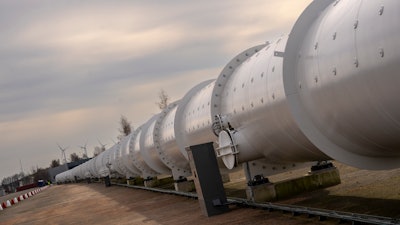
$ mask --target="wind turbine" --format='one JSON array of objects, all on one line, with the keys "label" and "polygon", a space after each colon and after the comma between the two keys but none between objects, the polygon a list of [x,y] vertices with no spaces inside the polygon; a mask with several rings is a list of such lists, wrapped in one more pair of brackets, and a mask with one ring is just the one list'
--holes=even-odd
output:
[{"label": "wind turbine", "polygon": [[61,151],[61,159],[63,164],[66,164],[67,162],[65,151],[69,148],[69,146],[65,148],[63,148],[57,143],[58,146]]},{"label": "wind turbine", "polygon": [[83,157],[84,159],[88,158],[87,151],[87,141],[84,146],[77,146],[80,147],[84,152]]},{"label": "wind turbine", "polygon": [[101,146],[102,151],[103,151],[107,150],[105,148],[107,144],[102,144],[99,139],[97,139],[99,143]]},{"label": "wind turbine", "polygon": [[115,144],[117,144],[117,142],[115,142],[111,137],[111,141]]}]

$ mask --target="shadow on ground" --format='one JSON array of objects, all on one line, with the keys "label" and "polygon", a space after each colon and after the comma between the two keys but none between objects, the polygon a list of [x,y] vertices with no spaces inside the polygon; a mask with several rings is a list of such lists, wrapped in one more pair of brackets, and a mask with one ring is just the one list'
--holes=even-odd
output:
[{"label": "shadow on ground", "polygon": [[85,184],[85,187],[90,188],[92,193],[100,194],[104,197],[113,201],[112,205],[117,202],[119,208],[123,208],[125,212],[130,212],[139,215],[145,219],[139,222],[154,224],[227,224],[231,225],[236,224],[290,224],[296,225],[305,224],[331,224],[336,224],[338,221],[329,221],[321,222],[304,217],[293,217],[288,214],[283,214],[279,212],[269,212],[262,210],[234,206],[230,206],[230,212],[220,215],[209,217],[204,216],[201,212],[198,200],[186,197],[164,194],[118,186],[112,186],[107,188],[99,184]]},{"label": "shadow on ground", "polygon": [[[358,197],[352,196],[345,196],[331,195],[329,191],[325,190],[320,190],[312,192],[305,193],[286,200],[276,201],[279,203],[292,204],[302,206],[357,213],[374,215],[397,218],[400,218],[400,200]],[[173,196],[166,194],[158,194],[147,191],[114,186],[109,188],[110,191],[103,191],[101,185],[92,186],[95,191],[99,191],[104,195],[129,207],[149,217],[154,217],[154,210],[169,210],[172,208],[176,207],[180,209],[180,214],[184,214],[200,210],[197,200],[192,199],[179,196]],[[124,197],[114,192],[119,192],[124,189],[130,195],[136,195],[131,197],[133,197],[137,203],[140,203],[140,208],[137,208],[137,204],[132,204],[131,200]],[[232,210],[236,210],[238,207],[231,207]],[[227,195],[231,192],[235,190],[228,190]]]},{"label": "shadow on ground", "polygon": [[325,190],[320,190],[308,193],[305,193],[295,197],[281,201],[278,201],[281,203],[292,204],[309,207],[326,209],[349,212],[382,216],[397,218],[400,218],[400,200],[394,199],[386,199],[372,198],[352,196],[346,196],[332,195],[329,191]]}]

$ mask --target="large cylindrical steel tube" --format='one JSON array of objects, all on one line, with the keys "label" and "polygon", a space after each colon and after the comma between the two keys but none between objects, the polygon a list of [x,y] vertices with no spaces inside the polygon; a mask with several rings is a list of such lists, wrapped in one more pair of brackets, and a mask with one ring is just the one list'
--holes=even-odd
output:
[{"label": "large cylindrical steel tube", "polygon": [[174,124],[179,101],[177,101],[168,105],[160,114],[160,115],[156,120],[156,122],[153,134],[155,149],[160,159],[172,172],[174,180],[178,180],[191,175],[189,163],[184,156],[180,150],[176,142]]},{"label": "large cylindrical steel tube", "polygon": [[132,155],[130,151],[130,144],[133,134],[129,134],[128,136],[124,137],[121,141],[121,145],[120,149],[121,153],[121,162],[128,172],[128,173],[124,175],[128,177],[126,178],[136,177],[140,175],[141,173],[142,172],[133,165],[133,160],[131,159]]},{"label": "large cylindrical steel tube", "polygon": [[99,155],[99,160],[97,161],[99,166],[96,168],[98,168],[98,172],[102,178],[103,177],[110,176],[111,174],[110,168],[111,164],[110,160],[111,158],[111,152],[112,148],[110,148],[106,150]]},{"label": "large cylindrical steel tube", "polygon": [[303,13],[296,23],[292,31],[285,51],[284,68],[285,91],[289,97],[290,107],[296,121],[306,136],[320,149],[333,158],[353,166],[368,169],[388,169],[400,167],[400,107],[398,101],[400,78],[399,74],[400,68],[400,31],[399,27],[400,15],[400,2],[396,0],[372,1],[354,0],[356,1],[314,1]]},{"label": "large cylindrical steel tube", "polygon": [[96,157],[92,158],[89,162],[88,160],[89,163],[89,165],[88,169],[93,178],[96,178],[100,176],[98,173],[98,170],[96,168],[96,162],[98,159],[98,157]]},{"label": "large cylindrical steel tube", "polygon": [[157,118],[161,115],[157,115],[153,116],[148,122],[143,125],[142,130],[142,134],[140,140],[140,152],[144,160],[149,167],[161,174],[171,174],[171,172],[169,168],[162,162],[155,148],[156,148],[154,140],[154,131]]},{"label": "large cylindrical steel tube", "polygon": [[110,168],[112,172],[114,172],[116,176],[118,176],[125,177],[127,172],[125,168],[124,168],[120,159],[121,159],[120,148],[120,142],[118,143],[116,143],[112,148],[110,163],[111,164]]},{"label": "large cylindrical steel tube", "polygon": [[137,169],[141,171],[141,175],[143,178],[147,178],[157,176],[159,173],[154,170],[148,166],[143,158],[143,157],[140,150],[141,146],[140,142],[142,134],[142,125],[141,127],[137,128],[132,135],[129,148],[130,148],[130,153],[133,164]]},{"label": "large cylindrical steel tube", "polygon": [[183,98],[180,102],[176,113],[174,126],[177,143],[183,156],[188,160],[188,156],[185,148],[190,146],[207,142],[215,141],[216,138],[211,129],[212,122],[211,109],[211,97],[214,84],[214,80],[209,80],[201,83],[191,89]]},{"label": "large cylindrical steel tube", "polygon": [[[288,106],[284,89],[282,77],[282,63],[284,54],[283,52],[286,45],[287,36],[282,36],[274,42],[252,48],[240,54],[231,61],[225,68],[217,81],[218,87],[213,96],[220,95],[219,102],[217,103],[219,114],[224,115],[229,124],[235,131],[231,133],[231,137],[237,146],[238,152],[235,157],[229,154],[222,157],[225,163],[232,167],[233,160],[237,160],[236,164],[265,157],[267,161],[274,163],[305,162],[330,159],[315,147],[303,134],[293,119]],[[220,138],[220,143],[225,140]]]}]

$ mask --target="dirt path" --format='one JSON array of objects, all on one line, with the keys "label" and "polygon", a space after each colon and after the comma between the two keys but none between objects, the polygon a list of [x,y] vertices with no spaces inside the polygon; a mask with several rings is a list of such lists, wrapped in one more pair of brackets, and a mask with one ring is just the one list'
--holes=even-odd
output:
[{"label": "dirt path", "polygon": [[[0,212],[0,225],[7,224],[121,224],[161,224],[165,225],[174,224],[227,224],[231,225],[246,224],[298,225],[307,224],[337,224],[337,221],[331,221],[319,222],[316,218],[310,219],[305,216],[294,217],[280,212],[269,212],[256,209],[242,208],[231,206],[231,211],[225,214],[208,218],[202,215],[197,200],[176,196],[114,186],[107,188],[102,184],[91,183],[93,184],[74,184],[53,186],[29,199]],[[361,170],[343,165],[339,163],[335,163],[341,174],[342,183],[336,186],[299,195],[290,199],[278,201],[284,203],[352,212],[385,216],[400,218],[400,169],[383,171],[373,171]],[[282,177],[270,177],[274,179],[286,179],[290,177],[297,177],[303,175],[305,170],[300,170],[278,175]],[[238,174],[239,183],[246,184]]]},{"label": "dirt path", "polygon": [[202,215],[197,200],[187,198],[183,197],[163,194],[114,186],[106,189],[102,184],[71,184],[65,185],[53,186],[22,203],[2,211],[0,211],[0,224],[20,224],[112,224],[191,224],[195,225],[200,224],[269,224],[276,225],[287,224],[291,225],[314,224],[335,224],[335,221],[325,222],[320,222],[315,219],[311,220],[302,216],[296,217],[278,212],[270,212],[253,209],[240,208],[233,206],[229,213],[208,218]]}]

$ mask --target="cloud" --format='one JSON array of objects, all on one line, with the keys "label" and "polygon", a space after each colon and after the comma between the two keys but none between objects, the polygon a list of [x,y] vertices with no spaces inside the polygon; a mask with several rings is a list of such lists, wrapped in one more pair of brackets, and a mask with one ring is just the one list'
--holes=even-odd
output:
[{"label": "cloud", "polygon": [[[29,57],[25,60],[29,63],[51,62],[63,65],[90,65],[112,61],[138,58],[165,49],[170,49],[177,45],[183,37],[183,32],[180,27],[165,23],[161,23],[145,26],[147,18],[145,9],[139,10],[132,5],[127,8],[121,8],[115,9],[115,7],[105,8],[104,3],[100,2],[97,6],[58,8],[62,5],[55,5],[55,11],[46,11],[44,15],[33,14],[26,16],[32,20],[25,26],[21,27],[13,36],[16,37],[8,42],[8,48],[22,48],[34,51],[39,50],[50,54],[41,56],[39,61],[37,56]],[[117,14],[112,9],[118,10]]]},{"label": "cloud", "polygon": [[202,81],[216,78],[227,62],[242,51],[288,32],[300,13],[311,0],[296,1],[284,0],[243,2],[238,0],[224,1],[152,1],[58,0],[2,0],[0,4],[0,105],[0,142],[0,163],[2,167],[0,178],[19,168],[13,160],[1,160],[5,158],[20,158],[28,165],[47,166],[51,160],[60,156],[56,143],[73,146],[69,151],[80,151],[77,147],[88,140],[89,150],[95,146],[98,138],[111,145],[111,139],[117,136],[119,115],[125,115],[137,127],[159,111],[156,106],[157,93],[162,87],[171,96],[171,100],[178,100],[191,88]]},{"label": "cloud", "polygon": [[[105,106],[96,108],[84,108],[56,113],[45,113],[27,118],[18,120],[0,123],[0,129],[2,144],[1,150],[2,160],[2,168],[6,168],[16,163],[20,158],[24,161],[30,161],[31,165],[38,164],[41,166],[50,164],[51,159],[59,158],[59,153],[57,143],[65,147],[69,146],[69,154],[73,152],[80,152],[79,145],[83,145],[86,141],[90,140],[90,150],[96,144],[97,138],[104,139],[104,134],[108,137],[106,142],[110,142],[111,138],[116,137],[118,122],[118,118],[100,123],[95,115],[101,114],[104,118],[111,118],[116,114],[118,115],[117,109]],[[103,134],[94,132],[95,130],[100,131],[105,130]],[[116,129],[110,129],[112,127]]]}]

